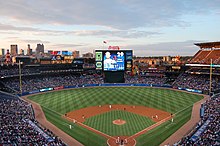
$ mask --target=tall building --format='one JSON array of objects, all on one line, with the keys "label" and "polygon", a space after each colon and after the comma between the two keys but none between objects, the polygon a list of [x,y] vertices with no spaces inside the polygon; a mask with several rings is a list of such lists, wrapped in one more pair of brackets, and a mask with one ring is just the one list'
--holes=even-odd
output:
[{"label": "tall building", "polygon": [[44,45],[42,44],[37,44],[36,53],[36,55],[38,55],[42,53],[44,53]]},{"label": "tall building", "polygon": [[19,55],[24,55],[24,50],[22,49],[19,50]]},{"label": "tall building", "polygon": [[76,50],[72,52],[72,56],[75,58],[79,58],[80,54],[79,55],[79,51],[76,51]]},{"label": "tall building", "polygon": [[5,49],[3,48],[1,49],[0,50],[0,56],[6,55],[5,54]]},{"label": "tall building", "polygon": [[11,45],[11,55],[13,56],[17,56],[18,52],[18,46],[16,45]]},{"label": "tall building", "polygon": [[8,49],[7,52],[5,55],[5,59],[6,63],[10,63],[11,61],[11,56]]},{"label": "tall building", "polygon": [[32,53],[32,49],[30,48],[30,44],[28,44],[27,53],[28,56],[30,56],[34,53]]}]

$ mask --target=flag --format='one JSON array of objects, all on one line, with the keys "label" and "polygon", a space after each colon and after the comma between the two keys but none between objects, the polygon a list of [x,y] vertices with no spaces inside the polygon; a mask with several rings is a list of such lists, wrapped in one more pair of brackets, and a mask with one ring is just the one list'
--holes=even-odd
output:
[{"label": "flag", "polygon": [[106,44],[107,42],[108,41],[104,41],[102,42]]}]

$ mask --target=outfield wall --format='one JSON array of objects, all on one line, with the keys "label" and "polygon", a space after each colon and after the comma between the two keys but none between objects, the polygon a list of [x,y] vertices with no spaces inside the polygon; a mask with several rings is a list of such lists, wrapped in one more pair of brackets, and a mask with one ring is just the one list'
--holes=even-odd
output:
[{"label": "outfield wall", "polygon": [[[136,84],[120,83],[107,83],[103,84],[86,84],[82,85],[66,86],[60,86],[52,88],[48,87],[50,88],[43,88],[41,89],[28,92],[25,92],[21,94],[17,94],[20,96],[24,96],[28,95],[33,94],[44,92],[52,91],[54,90],[71,89],[76,88],[93,87],[100,87],[117,86],[122,86],[127,87],[131,86],[148,87],[157,87],[170,88],[174,88],[170,85],[166,85],[150,84]],[[194,89],[191,89],[178,87],[177,89],[180,90],[184,90],[189,92],[200,93],[198,94],[203,94],[203,91]]]}]

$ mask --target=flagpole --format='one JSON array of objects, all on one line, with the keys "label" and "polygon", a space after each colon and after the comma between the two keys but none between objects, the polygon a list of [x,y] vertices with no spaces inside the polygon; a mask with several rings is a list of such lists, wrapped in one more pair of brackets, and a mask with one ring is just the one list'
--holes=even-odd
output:
[{"label": "flagpole", "polygon": [[105,50],[105,46],[107,43],[107,41],[103,41],[103,50]]}]

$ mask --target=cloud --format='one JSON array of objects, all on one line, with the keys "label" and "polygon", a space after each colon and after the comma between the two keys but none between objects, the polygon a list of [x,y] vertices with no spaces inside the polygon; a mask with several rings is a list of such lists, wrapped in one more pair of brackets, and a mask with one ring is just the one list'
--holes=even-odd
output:
[{"label": "cloud", "polygon": [[20,39],[19,37],[7,37],[3,39],[9,40]]},{"label": "cloud", "polygon": [[125,40],[119,39],[116,40],[112,39],[109,39],[104,41],[107,41],[107,43],[111,43],[116,42],[116,43],[121,42],[126,42],[128,40],[123,39]]},{"label": "cloud", "polygon": [[189,41],[177,42],[164,42],[152,44],[140,45],[133,45],[123,46],[122,49],[130,49],[134,50],[134,54],[137,56],[169,56],[169,55],[173,56],[177,55],[188,56],[193,56],[199,49],[198,47],[193,44],[196,42],[200,42],[202,41],[194,40],[187,40]]},{"label": "cloud", "polygon": [[35,44],[40,43],[47,44],[51,43],[49,41],[35,40],[21,40],[21,42],[25,43],[29,43],[33,44],[31,43]]},{"label": "cloud", "polygon": [[5,37],[7,38],[3,38],[9,41],[10,42],[17,40],[16,41],[18,42],[27,44],[27,43],[31,44],[34,43],[32,44],[41,43],[47,44],[51,42],[47,41],[38,40],[28,39],[22,39],[19,37]]},{"label": "cloud", "polygon": [[86,44],[55,44],[48,46],[53,48],[51,49],[60,49],[60,50],[64,48],[71,48],[69,49],[76,47],[80,47],[88,45]]},{"label": "cloud", "polygon": [[13,35],[18,34],[16,32],[12,32],[4,31],[0,31],[0,34]]},{"label": "cloud", "polygon": [[12,33],[10,34],[14,34],[16,33],[11,31],[16,31],[17,33],[26,32],[31,32],[35,34],[53,35],[56,35],[63,34],[67,33],[67,31],[51,30],[46,30],[38,28],[32,27],[24,27],[11,25],[0,23],[0,30],[5,33],[7,34]]},{"label": "cloud", "polygon": [[11,25],[7,25],[0,23],[0,30],[8,31],[27,32],[32,32],[32,33],[40,35],[40,34],[49,35],[68,35],[85,36],[104,36],[113,37],[130,38],[134,38],[149,37],[153,35],[158,35],[162,33],[156,32],[146,31],[128,30],[90,30],[69,31],[49,30],[30,27],[19,27]]},{"label": "cloud", "polygon": [[130,38],[134,38],[149,37],[149,36],[161,34],[162,33],[154,32],[143,31],[131,30],[114,30],[110,31],[102,30],[88,30],[86,31],[75,31],[71,32],[75,35],[80,36],[108,36],[113,37]]},{"label": "cloud", "polygon": [[[193,56],[200,48],[194,45],[195,42],[207,42],[207,40],[186,40],[188,41],[172,42],[162,42],[151,44],[145,44],[139,45],[141,44],[129,45],[124,45],[118,46],[122,49],[120,50],[133,50],[134,55],[137,56],[141,57],[150,56],[174,56],[178,55],[185,56]],[[81,54],[89,52],[92,52],[98,48],[93,46],[89,47],[95,49],[88,49],[88,47],[86,46],[82,46],[76,49],[80,51],[80,55]],[[107,49],[102,47],[97,50],[101,50],[105,49]]]},{"label": "cloud", "polygon": [[219,9],[220,5],[218,6],[219,0],[211,0],[213,1],[205,0],[193,0],[189,1],[163,0],[158,1],[152,0],[113,0],[109,1],[105,0],[85,0],[81,1],[73,0],[62,0],[64,1],[56,0],[40,0],[36,1],[32,0],[12,0],[8,1],[1,2],[0,9],[0,15],[6,18],[11,20],[28,24],[43,24],[66,25],[92,25],[105,26],[113,28],[122,29],[128,29],[140,27],[159,27],[174,26],[185,27],[189,25],[189,23],[186,23],[181,17],[185,14],[206,14]]},{"label": "cloud", "polygon": [[[31,44],[31,46],[35,46],[35,45],[40,43],[48,45],[52,44],[51,43],[50,41],[37,39],[36,40],[34,39],[23,39],[19,37],[5,37],[4,39],[5,41],[3,42],[8,42],[10,45],[9,46],[12,44],[16,44],[20,47],[18,48],[27,48],[27,44]],[[6,46],[5,48],[7,48]]]},{"label": "cloud", "polygon": [[39,29],[28,27],[18,27],[11,25],[4,24],[0,23],[0,30],[6,31],[10,30],[19,31],[39,31]]},{"label": "cloud", "polygon": [[[116,44],[135,44],[121,46],[127,49],[134,49],[135,53],[140,56],[157,55],[187,54],[189,55],[195,53],[198,48],[193,45],[194,41],[183,41],[189,39],[215,39],[218,35],[216,31],[219,29],[211,30],[219,24],[209,25],[214,24],[210,22],[218,22],[220,9],[219,0],[192,0],[188,1],[166,0],[116,0],[84,0],[80,1],[74,0],[18,0],[0,0],[0,33],[2,34],[0,42],[3,47],[11,46],[5,43],[17,43],[25,48],[27,43],[46,43],[47,47],[60,49],[65,48],[78,48],[85,51],[94,48],[101,48],[97,42],[102,42],[102,39],[111,42],[121,42]],[[145,43],[145,39],[148,44],[150,40],[155,44],[150,44],[142,45],[133,43]],[[91,43],[89,44],[76,44],[81,41]],[[10,39],[3,39],[10,36],[15,37]],[[182,32],[180,36],[175,35],[180,31]],[[159,40],[168,42],[160,42],[156,43]],[[207,31],[216,33],[207,33]],[[181,29],[187,27],[189,29]],[[204,20],[199,22],[197,20]],[[173,42],[178,40],[180,42]]]}]

